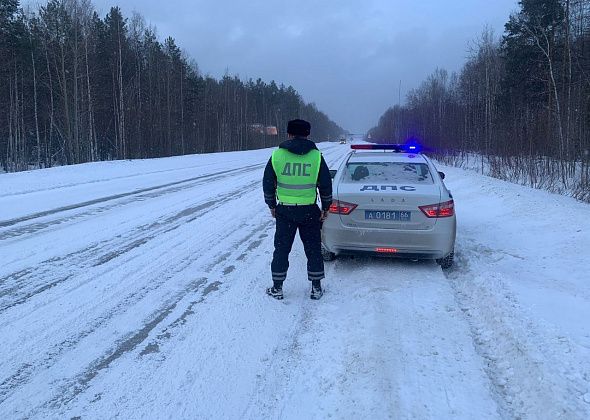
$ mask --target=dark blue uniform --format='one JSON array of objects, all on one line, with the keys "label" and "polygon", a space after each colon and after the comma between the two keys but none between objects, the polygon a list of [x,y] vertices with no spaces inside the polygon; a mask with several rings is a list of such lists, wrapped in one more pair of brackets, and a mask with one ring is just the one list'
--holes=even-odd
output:
[{"label": "dark blue uniform", "polygon": [[[303,243],[307,259],[308,280],[313,281],[318,281],[324,278],[324,266],[321,251],[321,211],[317,204],[309,205],[285,205],[277,203],[276,196],[277,178],[270,159],[264,172],[263,186],[265,201],[270,209],[275,209],[276,227],[274,242],[275,249],[271,266],[273,282],[283,282],[286,278],[289,265],[288,258],[297,230]],[[322,156],[317,182],[322,206],[322,210],[328,210],[332,202],[332,183],[328,167]],[[316,144],[306,138],[296,138],[280,143],[280,148],[284,148],[292,153],[303,155],[316,148]]]}]

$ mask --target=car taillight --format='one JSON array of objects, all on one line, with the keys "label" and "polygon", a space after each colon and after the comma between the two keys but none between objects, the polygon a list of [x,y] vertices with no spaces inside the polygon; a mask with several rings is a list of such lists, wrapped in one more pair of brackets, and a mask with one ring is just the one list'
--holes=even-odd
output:
[{"label": "car taillight", "polygon": [[329,209],[329,212],[335,214],[349,215],[358,205],[341,201],[335,200],[334,200]]},{"label": "car taillight", "polygon": [[446,202],[430,205],[424,206],[419,206],[419,209],[429,218],[439,218],[450,217],[454,215],[454,202],[455,201],[451,200]]}]

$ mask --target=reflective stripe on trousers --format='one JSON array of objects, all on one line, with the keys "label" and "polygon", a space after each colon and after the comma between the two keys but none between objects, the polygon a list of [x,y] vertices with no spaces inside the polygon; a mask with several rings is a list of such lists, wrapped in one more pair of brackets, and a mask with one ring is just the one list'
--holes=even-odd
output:
[{"label": "reflective stripe on trousers", "polygon": [[318,272],[312,272],[308,271],[308,279],[311,281],[324,279],[325,275],[324,271]]},{"label": "reflective stripe on trousers", "polygon": [[286,279],[287,273],[288,272],[278,273],[272,272],[272,280],[275,281],[283,281]]}]

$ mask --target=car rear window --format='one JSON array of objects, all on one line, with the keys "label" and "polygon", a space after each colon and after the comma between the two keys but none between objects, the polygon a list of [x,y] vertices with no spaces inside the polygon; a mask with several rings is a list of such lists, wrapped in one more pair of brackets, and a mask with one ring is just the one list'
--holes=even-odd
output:
[{"label": "car rear window", "polygon": [[346,167],[346,172],[344,176],[344,182],[357,183],[375,182],[376,183],[399,183],[401,182],[411,184],[433,184],[433,180],[427,164],[423,163],[391,162],[349,162]]}]

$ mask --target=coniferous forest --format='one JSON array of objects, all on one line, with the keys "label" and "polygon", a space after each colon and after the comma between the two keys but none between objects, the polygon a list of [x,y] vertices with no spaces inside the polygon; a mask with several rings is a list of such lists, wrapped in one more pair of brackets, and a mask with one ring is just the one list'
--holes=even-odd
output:
[{"label": "coniferous forest", "polygon": [[448,163],[463,165],[470,159],[485,172],[497,177],[559,192],[567,192],[582,200],[590,201],[590,0],[520,0],[518,11],[511,16],[502,35],[497,37],[489,28],[470,47],[470,57],[459,72],[451,74],[439,68],[420,86],[409,93],[405,105],[391,107],[381,117],[377,126],[370,131],[371,138],[381,141],[403,141],[411,136],[421,139]]},{"label": "coniferous forest", "polygon": [[154,27],[149,26],[139,13],[126,18],[118,7],[113,7],[104,18],[97,14],[90,0],[51,0],[36,10],[23,10],[18,0],[0,0],[0,170],[12,171],[104,160],[159,157],[195,153],[251,149],[275,145],[285,137],[286,121],[299,117],[312,122],[312,137],[319,141],[337,137],[343,131],[313,104],[305,103],[294,88],[258,80],[243,81],[236,76],[225,75],[219,80],[201,73],[195,61],[186,55],[171,37],[160,40]]}]

